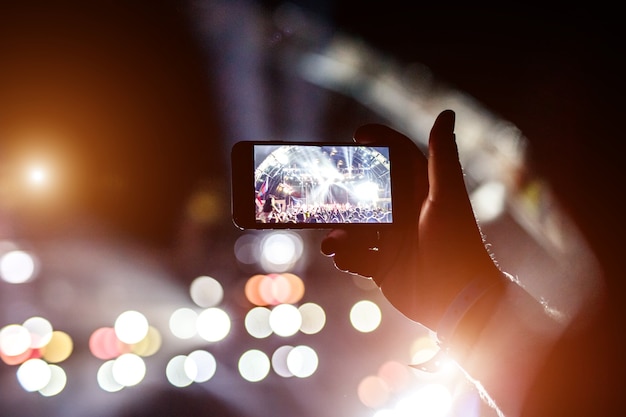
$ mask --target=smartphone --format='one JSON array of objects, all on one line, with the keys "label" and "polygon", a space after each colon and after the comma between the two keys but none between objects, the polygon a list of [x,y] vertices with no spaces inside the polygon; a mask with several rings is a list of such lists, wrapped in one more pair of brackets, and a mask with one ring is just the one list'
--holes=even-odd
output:
[{"label": "smartphone", "polygon": [[241,229],[318,229],[348,227],[374,227],[379,229],[393,225],[395,204],[393,196],[393,181],[389,146],[368,146],[354,143],[299,142],[243,141],[235,144],[231,151],[232,187],[232,215],[234,224]]}]

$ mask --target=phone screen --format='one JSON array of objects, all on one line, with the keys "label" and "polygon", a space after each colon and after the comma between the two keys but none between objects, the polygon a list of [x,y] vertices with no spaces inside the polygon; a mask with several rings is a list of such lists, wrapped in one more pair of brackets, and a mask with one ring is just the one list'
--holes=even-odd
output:
[{"label": "phone screen", "polygon": [[270,227],[284,225],[291,227],[322,227],[334,224],[363,224],[367,223],[388,224],[393,223],[392,182],[388,147],[332,144],[270,144],[257,142],[253,146],[254,180],[254,195],[248,196],[255,204],[255,222],[258,227]]}]

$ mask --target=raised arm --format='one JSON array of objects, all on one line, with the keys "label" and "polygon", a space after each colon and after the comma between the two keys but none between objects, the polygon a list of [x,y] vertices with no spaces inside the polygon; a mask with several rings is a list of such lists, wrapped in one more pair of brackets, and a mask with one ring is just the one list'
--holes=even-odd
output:
[{"label": "raised arm", "polygon": [[356,131],[354,137],[357,142],[371,144],[385,144],[401,150],[393,161],[395,171],[403,174],[393,178],[397,185],[394,189],[408,193],[403,199],[405,218],[399,218],[392,230],[378,234],[337,229],[331,231],[322,242],[322,253],[333,257],[338,269],[372,278],[390,302],[404,315],[436,332],[442,350],[454,359],[507,416],[519,415],[526,391],[549,348],[562,331],[562,325],[549,310],[526,292],[515,279],[502,272],[487,249],[475,217],[465,185],[454,132],[455,113],[449,109],[439,113],[430,133],[428,156],[423,154],[412,140],[391,128],[380,125],[366,125]]}]

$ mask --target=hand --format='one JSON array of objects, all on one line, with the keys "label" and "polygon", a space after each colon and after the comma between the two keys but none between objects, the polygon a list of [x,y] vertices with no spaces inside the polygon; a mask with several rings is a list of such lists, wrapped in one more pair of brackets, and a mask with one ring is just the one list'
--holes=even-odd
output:
[{"label": "hand", "polygon": [[454,298],[474,278],[499,279],[499,271],[486,249],[472,209],[465,185],[454,134],[455,113],[449,109],[439,113],[430,133],[427,158],[410,138],[386,126],[374,124],[362,126],[356,130],[354,138],[357,143],[389,146],[396,149],[391,162],[394,170],[394,193],[402,192],[393,203],[402,205],[400,213],[406,213],[404,217],[394,215],[394,227],[388,231],[376,233],[334,229],[323,239],[321,249],[325,255],[332,256],[337,269],[371,278],[378,284],[386,298],[404,315],[432,329],[436,329],[438,322]]}]

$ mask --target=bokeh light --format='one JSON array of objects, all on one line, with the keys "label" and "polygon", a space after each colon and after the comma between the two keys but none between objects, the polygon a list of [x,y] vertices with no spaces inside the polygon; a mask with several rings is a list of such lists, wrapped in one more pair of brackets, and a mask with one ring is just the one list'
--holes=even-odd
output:
[{"label": "bokeh light", "polygon": [[56,330],[51,333],[50,341],[46,345],[42,347],[42,358],[49,363],[60,363],[67,359],[72,353],[74,344],[70,335],[62,331]]},{"label": "bokeh light", "polygon": [[285,273],[273,275],[273,286],[272,290],[274,298],[280,303],[287,304],[293,304],[299,302],[304,295],[305,289],[304,283],[300,277],[292,273],[283,272]]},{"label": "bokeh light", "polygon": [[214,307],[221,303],[224,295],[224,290],[221,284],[215,278],[207,276],[199,276],[193,280],[190,286],[190,295],[195,304],[203,308]]},{"label": "bokeh light", "polygon": [[283,304],[293,304],[299,302],[304,295],[305,289],[304,283],[300,277],[292,273],[272,273],[267,275],[261,274],[254,275],[247,280],[244,290],[245,295],[248,301],[255,305],[260,306]]},{"label": "bokeh light", "polygon": [[287,362],[287,360],[289,353],[294,347],[289,345],[284,345],[277,348],[272,355],[271,361],[272,367],[275,373],[285,378],[292,377],[293,373],[289,369]]},{"label": "bokeh light", "polygon": [[142,313],[132,310],[121,313],[116,320],[114,326],[116,337],[122,342],[128,344],[133,344],[138,342],[145,338],[148,332],[149,324],[147,318]]},{"label": "bokeh light", "polygon": [[257,382],[266,378],[269,373],[271,364],[267,355],[262,351],[255,349],[251,349],[242,354],[238,362],[238,369],[241,377],[250,382]]},{"label": "bokeh light", "polygon": [[290,372],[295,376],[301,378],[305,378],[314,374],[318,367],[319,361],[318,355],[314,349],[308,346],[300,345],[290,350],[287,356],[287,365]]},{"label": "bokeh light", "polygon": [[282,272],[291,269],[301,257],[303,252],[303,243],[300,236],[291,232],[284,232],[280,231],[267,234],[263,239],[261,243],[261,266],[266,270],[272,270]]},{"label": "bokeh light", "polygon": [[[211,379],[215,374],[217,367],[217,363],[215,357],[210,352],[203,350],[196,350],[187,355],[185,361],[184,368],[191,380],[197,383],[205,382]],[[191,364],[195,370],[193,374],[189,374],[188,369]]]},{"label": "bokeh light", "polygon": [[200,224],[209,225],[219,221],[223,218],[222,207],[220,203],[220,196],[218,191],[210,188],[203,188],[195,191],[190,197],[187,206],[187,212],[191,219]]},{"label": "bokeh light", "polygon": [[21,354],[12,356],[7,355],[0,351],[0,357],[5,364],[10,365],[18,365],[24,362],[29,359],[38,357],[38,350],[34,350],[29,348]]},{"label": "bokeh light", "polygon": [[24,322],[23,325],[29,332],[31,336],[31,341],[30,348],[40,348],[48,344],[52,337],[53,328],[50,322],[46,319],[42,317],[31,317]]},{"label": "bokeh light", "polygon": [[172,334],[180,339],[189,339],[197,334],[197,325],[198,313],[192,309],[183,307],[175,310],[171,315],[169,321],[169,327]]},{"label": "bokeh light", "polygon": [[393,360],[390,360],[383,363],[379,368],[377,376],[382,379],[392,392],[399,392],[407,388],[413,379],[413,375],[408,366]]},{"label": "bokeh light", "polygon": [[177,355],[169,360],[166,369],[166,377],[170,384],[176,387],[182,388],[191,385],[194,381],[195,375],[190,376],[191,368],[190,370],[189,365],[185,366],[186,365],[187,357],[186,355]]},{"label": "bokeh light", "polygon": [[357,330],[364,333],[372,332],[378,328],[382,320],[382,313],[378,305],[371,301],[367,300],[361,300],[353,305],[350,311],[350,321],[353,327]]},{"label": "bokeh light", "polygon": [[[115,369],[119,367],[117,360],[123,363],[128,362],[128,366],[135,365],[139,367],[144,366],[142,357],[152,356],[161,348],[162,339],[159,331],[148,323],[144,315],[134,310],[128,310],[118,316],[113,327],[102,327],[95,330],[89,338],[89,349],[93,356],[106,361],[114,359]],[[116,371],[114,378],[122,371]],[[128,385],[126,382],[121,385]],[[141,362],[134,358],[139,358]],[[115,385],[111,386],[115,389]]]},{"label": "bokeh light", "polygon": [[244,323],[247,333],[255,338],[260,339],[269,337],[273,332],[269,322],[269,318],[271,311],[268,307],[257,306],[249,310],[246,314]]},{"label": "bokeh light", "polygon": [[[397,398],[410,387],[410,384],[415,380],[414,375],[406,364],[402,364],[394,360],[388,360],[381,365],[378,370],[376,375],[371,375],[367,376],[361,380],[357,389],[357,393],[360,401],[369,408],[380,409],[388,404],[392,399]],[[405,416],[399,412],[395,411],[389,415],[397,416]]]},{"label": "bokeh light", "polygon": [[99,387],[105,391],[110,392],[117,392],[123,389],[124,387],[123,385],[116,381],[113,375],[113,366],[115,362],[114,360],[109,360],[100,365],[97,374],[97,380]]},{"label": "bokeh light", "polygon": [[114,327],[102,327],[95,330],[91,335],[89,341],[89,348],[91,353],[98,359],[107,360],[115,358],[122,354],[130,351],[130,346],[121,342],[117,337]]},{"label": "bokeh light", "polygon": [[134,386],[141,382],[144,378],[146,373],[146,365],[143,359],[138,355],[131,353],[124,353],[114,360],[111,370],[114,380],[125,387]]},{"label": "bokeh light", "polygon": [[49,366],[51,374],[50,380],[48,384],[39,390],[39,393],[43,396],[47,397],[51,397],[57,395],[62,392],[66,385],[67,381],[67,376],[64,370],[60,366],[51,364]]},{"label": "bokeh light", "polygon": [[252,234],[245,234],[239,237],[235,243],[234,248],[235,257],[239,262],[245,266],[252,266],[257,264],[260,262],[261,244],[261,238]]},{"label": "bokeh light", "polygon": [[298,308],[290,304],[281,304],[276,306],[271,310],[269,318],[269,324],[274,333],[280,336],[285,337],[292,336],[298,332],[302,324],[302,318]]},{"label": "bokeh light", "polygon": [[160,348],[162,344],[162,338],[160,332],[154,326],[149,326],[148,331],[145,337],[139,342],[132,345],[130,351],[131,352],[143,357],[153,356]]},{"label": "bokeh light", "polygon": [[507,187],[500,181],[489,181],[482,184],[473,191],[471,195],[472,204],[477,218],[481,221],[484,222],[492,221],[498,218],[505,211]]},{"label": "bokeh light", "polygon": [[5,364],[14,366],[19,365],[16,373],[18,381],[24,390],[30,392],[39,391],[41,395],[48,397],[56,395],[64,389],[67,379],[64,369],[50,363],[63,361],[71,355],[73,348],[73,341],[66,333],[59,331],[53,331],[51,323],[43,317],[35,316],[24,321],[23,325],[11,324],[3,327],[0,331],[0,357]]},{"label": "bokeh light", "polygon": [[29,330],[22,325],[18,324],[9,324],[0,329],[0,349],[2,353],[8,356],[17,356],[23,354],[30,348],[32,339]]},{"label": "bokeh light", "polygon": [[198,316],[197,321],[197,332],[200,337],[209,342],[215,342],[223,340],[229,333],[231,328],[231,320],[227,313],[222,309],[215,307],[204,309]]},{"label": "bokeh light", "polygon": [[275,274],[268,274],[263,277],[258,283],[258,292],[260,296],[266,305],[276,305],[281,303],[276,297],[275,284],[275,278],[279,275]]},{"label": "bokeh light", "polygon": [[323,308],[319,304],[308,302],[298,307],[302,318],[302,323],[300,329],[302,333],[311,335],[319,333],[324,328],[326,321],[326,314]]},{"label": "bokeh light", "polygon": [[262,281],[268,277],[262,274],[256,274],[249,278],[246,282],[244,289],[244,293],[248,301],[254,305],[261,306],[269,305],[271,303],[264,300],[260,293],[260,286]]},{"label": "bokeh light", "polygon": [[29,392],[32,392],[40,390],[46,387],[51,380],[52,372],[48,364],[43,359],[29,359],[20,365],[17,371],[17,378],[23,389]]},{"label": "bokeh light", "polygon": [[370,408],[378,408],[384,406],[390,398],[391,391],[390,388],[383,379],[375,375],[369,375],[361,380],[357,388],[357,394],[360,401],[366,406]]},{"label": "bokeh light", "polygon": [[13,250],[0,255],[0,277],[6,282],[15,284],[24,283],[32,280],[36,276],[37,262],[33,255],[21,250]]}]

